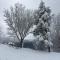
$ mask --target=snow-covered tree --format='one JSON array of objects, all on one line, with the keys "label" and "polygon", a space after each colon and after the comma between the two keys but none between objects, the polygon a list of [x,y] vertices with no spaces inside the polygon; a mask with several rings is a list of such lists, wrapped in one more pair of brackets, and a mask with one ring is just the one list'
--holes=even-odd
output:
[{"label": "snow-covered tree", "polygon": [[[49,7],[45,7],[45,5],[43,1],[42,0],[39,6],[38,10],[36,10],[34,15],[35,25],[37,25],[37,27],[34,31],[34,33],[33,31],[34,35],[37,35],[35,36],[40,35],[41,35],[41,36],[38,37],[41,38],[42,35],[43,38],[42,42],[43,41],[44,42],[45,41],[49,42],[48,43],[48,47],[50,52],[50,39],[48,37],[50,33],[50,27],[51,15],[51,11]],[[43,47],[43,48],[46,46],[44,44],[44,47],[43,46],[43,43],[42,44],[42,45],[39,45]]]},{"label": "snow-covered tree", "polygon": [[5,10],[4,15],[6,18],[6,20],[5,20],[9,27],[9,30],[13,31],[13,34],[14,32],[20,42],[21,48],[22,46],[22,45],[24,38],[25,37],[28,30],[29,30],[30,26],[32,26],[33,22],[32,12],[30,10],[26,9],[25,8],[22,4],[17,3],[16,2],[15,7],[11,7],[10,10]]},{"label": "snow-covered tree", "polygon": [[58,14],[55,18],[55,23],[54,28],[55,26],[54,32],[54,36],[53,45],[54,51],[60,52],[60,14]]}]

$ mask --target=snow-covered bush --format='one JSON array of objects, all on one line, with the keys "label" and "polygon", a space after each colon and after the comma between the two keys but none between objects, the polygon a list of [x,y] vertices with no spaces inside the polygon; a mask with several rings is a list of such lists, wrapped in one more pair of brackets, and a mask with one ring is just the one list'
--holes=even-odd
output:
[{"label": "snow-covered bush", "polygon": [[13,46],[14,46],[14,43],[13,42],[9,42],[8,45]]},{"label": "snow-covered bush", "polygon": [[39,50],[47,50],[48,46],[50,46],[52,50],[53,45],[52,42],[47,41],[49,40],[35,40],[33,44],[34,49]]},{"label": "snow-covered bush", "polygon": [[33,43],[34,49],[38,49],[43,50],[45,49],[42,47],[46,46],[44,45],[44,41],[43,36],[40,35],[36,36],[36,41],[35,39]]}]

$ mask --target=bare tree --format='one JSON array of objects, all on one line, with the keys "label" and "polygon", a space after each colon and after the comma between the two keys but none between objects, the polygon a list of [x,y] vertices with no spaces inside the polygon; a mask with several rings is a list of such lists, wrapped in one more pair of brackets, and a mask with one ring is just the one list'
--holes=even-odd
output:
[{"label": "bare tree", "polygon": [[6,20],[5,20],[9,27],[9,30],[13,31],[13,34],[14,32],[20,42],[20,47],[22,47],[22,45],[24,38],[26,35],[30,27],[32,26],[33,22],[32,12],[29,10],[25,9],[25,7],[21,4],[17,3],[16,2],[15,7],[11,7],[10,10],[5,10],[4,15],[6,18]]}]

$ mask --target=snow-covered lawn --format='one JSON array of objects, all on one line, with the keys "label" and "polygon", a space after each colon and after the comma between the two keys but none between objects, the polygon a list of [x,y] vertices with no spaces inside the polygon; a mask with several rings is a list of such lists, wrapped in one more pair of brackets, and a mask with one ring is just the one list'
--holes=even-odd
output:
[{"label": "snow-covered lawn", "polygon": [[50,52],[51,53],[47,52],[37,51],[31,49],[23,48],[18,48],[18,49],[10,47],[6,45],[2,45],[1,43],[0,48],[0,60],[60,60],[60,53]]}]

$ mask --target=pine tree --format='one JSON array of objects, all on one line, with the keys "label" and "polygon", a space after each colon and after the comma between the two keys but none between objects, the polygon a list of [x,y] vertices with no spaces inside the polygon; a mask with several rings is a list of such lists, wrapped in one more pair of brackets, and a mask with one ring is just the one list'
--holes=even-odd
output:
[{"label": "pine tree", "polygon": [[[45,7],[45,5],[43,1],[42,0],[39,6],[38,10],[36,10],[34,17],[35,21],[35,25],[38,27],[34,30],[33,34],[34,32],[34,35],[38,36],[36,35],[41,35],[43,37],[43,41],[46,41],[46,39],[49,43],[48,35],[49,29],[51,18],[51,11],[49,7]],[[49,44],[48,42],[48,47],[50,52]],[[37,17],[37,18],[36,19],[36,17]],[[40,39],[40,36],[39,37]]]}]

